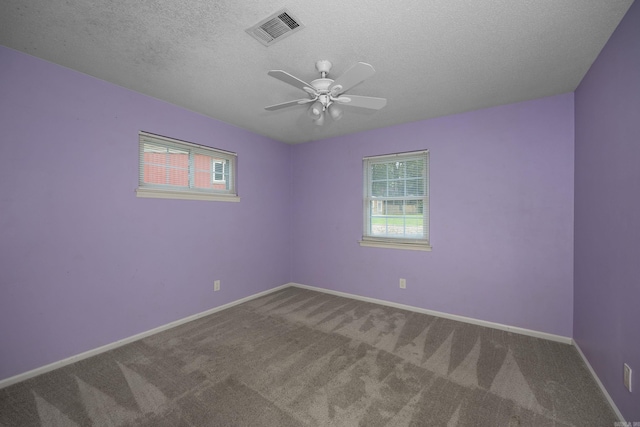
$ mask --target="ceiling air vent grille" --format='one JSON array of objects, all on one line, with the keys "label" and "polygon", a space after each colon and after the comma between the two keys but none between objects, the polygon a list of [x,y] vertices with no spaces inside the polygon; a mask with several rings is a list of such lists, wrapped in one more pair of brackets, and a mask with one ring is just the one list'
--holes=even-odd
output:
[{"label": "ceiling air vent grille", "polygon": [[268,17],[245,31],[265,46],[269,46],[282,39],[302,29],[305,26],[298,20],[286,9],[282,9]]}]

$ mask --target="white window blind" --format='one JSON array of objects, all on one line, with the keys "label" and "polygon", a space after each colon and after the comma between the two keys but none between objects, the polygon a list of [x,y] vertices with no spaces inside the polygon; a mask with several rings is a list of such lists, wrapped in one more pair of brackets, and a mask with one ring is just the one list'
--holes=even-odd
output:
[{"label": "white window blind", "polygon": [[429,238],[429,154],[427,150],[423,151],[368,157],[363,158],[364,186],[363,210],[364,214],[364,227],[361,245],[426,250],[430,250]]},{"label": "white window blind", "polygon": [[231,152],[211,148],[144,132],[139,132],[139,180],[137,195],[141,197],[173,198],[182,199],[239,201],[236,189],[236,154]]}]

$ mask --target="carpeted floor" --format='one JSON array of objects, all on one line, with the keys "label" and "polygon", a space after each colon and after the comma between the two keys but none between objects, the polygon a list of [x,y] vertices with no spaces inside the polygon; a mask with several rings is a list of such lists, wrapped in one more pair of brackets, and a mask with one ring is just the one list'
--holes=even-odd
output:
[{"label": "carpeted floor", "polygon": [[0,390],[0,426],[278,426],[613,426],[616,418],[573,346],[292,287],[214,314]]}]

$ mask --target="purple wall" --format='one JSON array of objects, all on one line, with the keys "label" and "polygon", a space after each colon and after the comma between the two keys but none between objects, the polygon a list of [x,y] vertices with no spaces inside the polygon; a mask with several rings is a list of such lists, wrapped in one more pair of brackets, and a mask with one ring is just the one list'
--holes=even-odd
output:
[{"label": "purple wall", "polygon": [[[0,46],[0,380],[115,341],[240,298],[289,282],[290,230],[290,146],[260,136]],[[239,157],[239,203],[146,199],[136,198],[139,129],[237,152]],[[222,291],[213,293],[213,279],[222,279]]]},{"label": "purple wall", "polygon": [[[640,301],[640,156],[640,2],[635,2],[575,92],[576,139],[575,210],[575,242],[574,337],[623,415],[629,421],[640,421],[640,316],[638,308]],[[635,370],[634,393],[629,393],[623,386],[623,362],[627,363]]]},{"label": "purple wall", "polygon": [[[574,144],[573,93],[461,114],[294,146],[292,161],[293,245],[292,280],[296,282],[564,336],[572,336],[573,284],[573,166]],[[359,247],[358,242],[362,234],[362,157],[413,150],[430,149],[431,231],[432,252]],[[399,290],[398,278],[407,278],[407,290]]]}]

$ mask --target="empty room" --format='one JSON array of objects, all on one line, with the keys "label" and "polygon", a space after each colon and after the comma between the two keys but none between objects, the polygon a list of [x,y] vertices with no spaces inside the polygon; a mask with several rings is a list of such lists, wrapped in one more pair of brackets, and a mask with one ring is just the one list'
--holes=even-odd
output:
[{"label": "empty room", "polygon": [[631,0],[450,1],[354,2],[202,1],[4,0],[0,5],[0,426],[625,426],[640,425],[640,318],[640,224],[640,4]]}]

